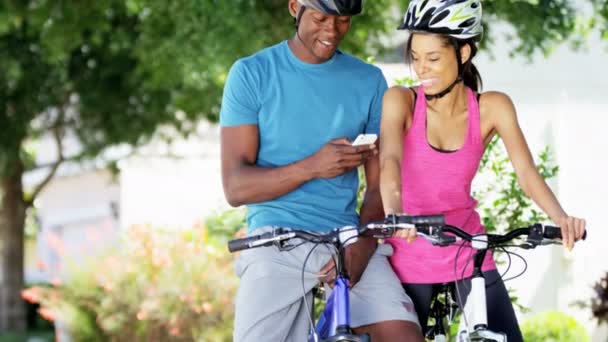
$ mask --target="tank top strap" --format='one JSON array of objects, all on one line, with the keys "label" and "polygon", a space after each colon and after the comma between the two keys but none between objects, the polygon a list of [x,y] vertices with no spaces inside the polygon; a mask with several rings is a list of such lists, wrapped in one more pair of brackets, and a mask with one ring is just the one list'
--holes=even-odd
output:
[{"label": "tank top strap", "polygon": [[481,133],[480,116],[479,105],[475,94],[471,88],[467,87],[468,103],[468,134],[467,138],[471,143],[476,145],[481,143]]},{"label": "tank top strap", "polygon": [[426,126],[426,100],[424,92],[422,85],[418,86],[414,109],[413,116],[412,124],[410,128],[410,132],[413,131],[419,131],[422,129],[426,129],[425,124]]}]

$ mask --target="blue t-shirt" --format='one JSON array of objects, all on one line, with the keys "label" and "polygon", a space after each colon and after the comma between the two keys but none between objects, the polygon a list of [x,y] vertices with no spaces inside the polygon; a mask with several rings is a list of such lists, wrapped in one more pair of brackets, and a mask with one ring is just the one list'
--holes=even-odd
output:
[{"label": "blue t-shirt", "polygon": [[[320,64],[308,64],[298,59],[289,48],[287,40],[238,61],[231,68],[225,85],[219,122],[223,127],[254,124],[259,128],[259,149],[256,164],[262,167],[279,167],[301,160],[312,155],[333,138],[348,137],[352,142],[359,133],[379,133],[382,96],[388,86],[379,68],[339,51],[327,62]],[[358,224],[359,220],[356,210],[356,197],[358,185],[357,169],[331,179],[315,179],[307,182],[291,192],[272,200],[248,205],[247,222],[249,231],[264,226],[278,226],[321,231],[345,225]]]}]

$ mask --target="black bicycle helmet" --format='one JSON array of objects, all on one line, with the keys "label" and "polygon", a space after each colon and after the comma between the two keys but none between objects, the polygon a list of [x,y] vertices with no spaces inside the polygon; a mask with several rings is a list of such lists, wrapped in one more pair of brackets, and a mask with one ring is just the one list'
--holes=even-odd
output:
[{"label": "black bicycle helmet", "polygon": [[482,8],[480,0],[412,0],[409,5],[402,24],[398,29],[443,34],[459,39],[471,39],[480,40],[483,33],[483,28],[481,24]]},{"label": "black bicycle helmet", "polygon": [[328,15],[343,16],[352,16],[360,14],[362,11],[363,4],[363,0],[298,0],[299,4],[303,6],[314,9]]}]

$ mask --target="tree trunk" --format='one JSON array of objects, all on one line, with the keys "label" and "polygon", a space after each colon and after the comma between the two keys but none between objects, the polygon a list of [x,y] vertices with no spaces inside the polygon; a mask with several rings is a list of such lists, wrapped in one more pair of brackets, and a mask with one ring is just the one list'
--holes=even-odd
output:
[{"label": "tree trunk", "polygon": [[9,171],[0,177],[0,333],[8,331],[24,331],[26,327],[25,318],[25,306],[21,296],[21,291],[24,286],[24,230],[26,207],[24,200],[22,177],[24,169],[20,158],[17,155]]}]

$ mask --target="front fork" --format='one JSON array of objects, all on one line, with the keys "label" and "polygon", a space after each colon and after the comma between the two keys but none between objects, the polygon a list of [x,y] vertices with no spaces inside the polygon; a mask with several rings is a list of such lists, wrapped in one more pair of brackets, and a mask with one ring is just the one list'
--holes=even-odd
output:
[{"label": "front fork", "polygon": [[471,282],[471,290],[468,295],[461,319],[458,331],[458,342],[473,341],[487,341],[506,342],[506,335],[488,330],[485,279],[481,269],[487,250],[487,236],[481,235],[477,237],[486,237],[486,244],[478,240],[477,245],[474,242],[473,247],[477,249],[474,259],[474,267],[473,276]]}]

